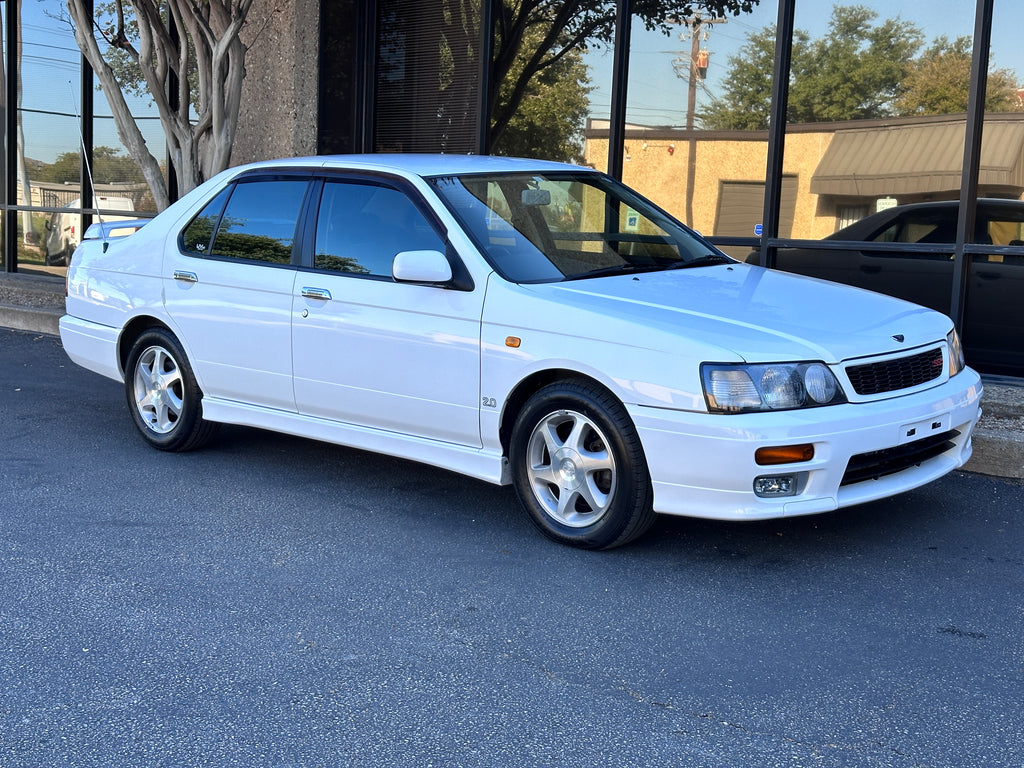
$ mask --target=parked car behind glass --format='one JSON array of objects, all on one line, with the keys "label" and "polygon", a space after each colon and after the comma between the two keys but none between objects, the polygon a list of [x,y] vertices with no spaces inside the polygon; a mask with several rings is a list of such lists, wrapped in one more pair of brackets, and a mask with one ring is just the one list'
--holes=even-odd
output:
[{"label": "parked car behind glass", "polygon": [[[76,198],[71,202],[63,207],[68,210],[53,213],[45,225],[47,230],[45,265],[66,265],[70,257],[82,238],[82,227],[81,200]],[[132,200],[124,197],[99,195],[95,199],[95,208],[129,212],[133,210]],[[131,218],[126,215],[105,215],[101,217],[105,222]]]},{"label": "parked car behind glass", "polygon": [[[872,251],[869,245],[854,251],[814,249],[780,249],[777,255],[776,267],[785,271],[817,277],[892,295],[948,313],[950,309],[953,281],[952,245],[955,241],[959,205],[956,200],[898,206],[867,217],[835,232],[825,240],[895,243],[950,244],[949,252],[931,253]],[[963,339],[967,361],[980,371],[1024,377],[1024,255],[972,255]],[[1024,245],[1024,201],[983,199],[978,201],[974,243],[998,245]],[[758,255],[753,253],[747,260],[756,263]]]},{"label": "parked car behind glass", "polygon": [[538,529],[557,541],[590,549],[617,546],[643,534],[658,512],[733,520],[751,520],[824,512],[909,490],[959,468],[969,457],[982,389],[978,374],[965,366],[951,321],[940,313],[885,296],[735,262],[630,189],[594,170],[556,163],[492,157],[379,155],[270,161],[227,171],[190,193],[129,237],[83,241],[69,266],[67,312],[60,324],[63,344],[73,361],[124,383],[128,408],[141,435],[157,449],[180,451],[202,446],[218,422],[252,425],[422,461],[495,483],[511,484]]}]

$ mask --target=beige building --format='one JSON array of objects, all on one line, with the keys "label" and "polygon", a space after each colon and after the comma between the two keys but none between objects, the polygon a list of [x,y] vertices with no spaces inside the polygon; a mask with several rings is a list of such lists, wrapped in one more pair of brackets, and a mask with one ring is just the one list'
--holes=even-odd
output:
[{"label": "beige building", "polygon": [[[779,235],[784,238],[819,239],[881,208],[904,203],[959,198],[966,121],[963,115],[796,125],[787,127]],[[720,237],[754,237],[762,218],[768,143],[768,131],[690,131],[630,125],[626,132],[623,180],[705,235]],[[1024,113],[990,114],[985,121],[979,177],[979,197],[1024,198]],[[604,169],[608,151],[608,122],[591,121],[586,130],[585,163]]]}]

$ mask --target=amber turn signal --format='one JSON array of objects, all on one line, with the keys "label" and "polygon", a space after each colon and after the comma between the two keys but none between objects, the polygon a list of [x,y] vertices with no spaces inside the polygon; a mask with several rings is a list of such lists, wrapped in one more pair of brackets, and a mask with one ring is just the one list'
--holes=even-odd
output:
[{"label": "amber turn signal", "polygon": [[814,444],[802,444],[790,446],[766,447],[757,449],[755,453],[755,460],[758,465],[774,465],[810,461],[814,456]]}]

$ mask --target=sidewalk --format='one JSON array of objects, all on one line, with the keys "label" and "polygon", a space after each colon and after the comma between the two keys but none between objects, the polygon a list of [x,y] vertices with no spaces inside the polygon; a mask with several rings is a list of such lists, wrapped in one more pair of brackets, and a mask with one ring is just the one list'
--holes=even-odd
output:
[{"label": "sidewalk", "polygon": [[[983,400],[983,416],[974,436],[974,455],[964,469],[977,473],[1008,478],[1024,479],[1024,380],[999,377],[985,377],[985,394]],[[22,273],[10,274],[0,273],[0,326],[39,333],[58,334],[58,319],[64,313],[64,281],[59,274]]]}]

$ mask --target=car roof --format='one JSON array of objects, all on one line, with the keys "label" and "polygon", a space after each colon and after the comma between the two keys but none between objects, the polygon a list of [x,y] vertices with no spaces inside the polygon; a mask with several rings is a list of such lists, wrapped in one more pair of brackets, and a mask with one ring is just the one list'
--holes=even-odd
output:
[{"label": "car roof", "polygon": [[288,158],[253,163],[234,170],[244,172],[292,167],[312,167],[345,170],[362,170],[428,177],[454,175],[520,172],[581,171],[594,173],[593,169],[570,164],[544,160],[476,155],[440,154],[412,154],[383,153],[375,154],[332,155]]}]

